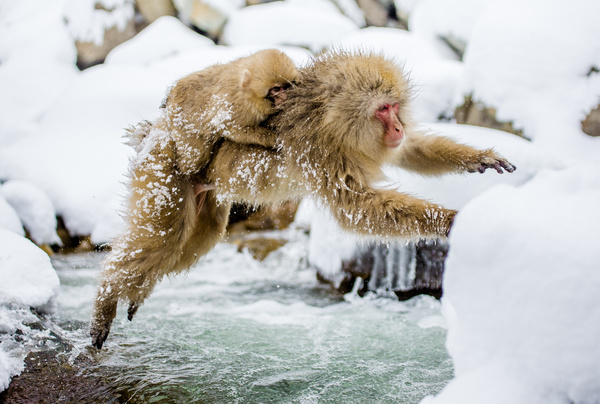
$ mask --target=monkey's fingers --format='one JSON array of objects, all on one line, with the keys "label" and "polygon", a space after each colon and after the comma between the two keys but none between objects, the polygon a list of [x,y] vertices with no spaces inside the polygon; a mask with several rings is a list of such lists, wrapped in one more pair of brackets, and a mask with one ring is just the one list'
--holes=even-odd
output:
[{"label": "monkey's fingers", "polygon": [[128,311],[128,320],[131,321],[133,321],[132,320],[139,308],[139,304],[135,302],[130,302],[130,303],[127,313]]},{"label": "monkey's fingers", "polygon": [[95,322],[92,323],[90,331],[90,335],[92,338],[92,345],[98,349],[101,349],[108,336],[109,335],[112,321],[101,323],[99,324]]},{"label": "monkey's fingers", "polygon": [[500,166],[510,173],[514,172],[517,168],[515,165],[506,160],[500,160],[499,162]]}]

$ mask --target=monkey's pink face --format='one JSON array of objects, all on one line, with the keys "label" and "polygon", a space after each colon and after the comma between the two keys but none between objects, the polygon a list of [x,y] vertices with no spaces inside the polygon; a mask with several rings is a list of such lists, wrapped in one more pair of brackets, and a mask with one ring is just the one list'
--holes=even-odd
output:
[{"label": "monkey's pink face", "polygon": [[404,129],[398,117],[399,109],[399,103],[384,103],[379,106],[375,112],[375,116],[382,124],[384,128],[383,143],[390,148],[395,148],[400,145],[404,136]]}]

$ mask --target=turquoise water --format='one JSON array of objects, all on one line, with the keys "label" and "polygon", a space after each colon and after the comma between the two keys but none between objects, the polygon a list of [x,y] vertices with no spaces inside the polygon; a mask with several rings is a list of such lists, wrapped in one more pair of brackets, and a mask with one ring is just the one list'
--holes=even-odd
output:
[{"label": "turquoise water", "polygon": [[53,263],[62,281],[58,312],[53,321],[63,329],[66,337],[74,345],[73,354],[83,353],[93,359],[90,372],[101,376],[132,402],[219,403],[418,403],[425,395],[438,393],[453,375],[452,364],[444,346],[446,332],[439,311],[440,303],[428,297],[419,297],[403,303],[384,297],[368,296],[362,299],[354,295],[340,296],[317,282],[314,271],[306,266],[306,241],[299,236],[261,262],[254,261],[248,253],[238,253],[234,245],[221,244],[186,275],[163,281],[131,322],[126,320],[125,307],[121,307],[109,338],[101,352],[90,347],[88,324],[102,253],[54,256]]}]

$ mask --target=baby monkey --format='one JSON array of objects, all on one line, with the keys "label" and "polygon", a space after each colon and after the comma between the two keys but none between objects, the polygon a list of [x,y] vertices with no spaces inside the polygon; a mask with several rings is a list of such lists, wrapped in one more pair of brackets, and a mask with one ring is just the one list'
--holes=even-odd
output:
[{"label": "baby monkey", "polygon": [[163,114],[154,122],[143,122],[129,131],[130,143],[139,152],[131,159],[129,177],[131,192],[125,214],[126,228],[112,243],[112,250],[104,261],[102,278],[95,304],[91,324],[92,344],[98,348],[102,347],[116,313],[118,301],[123,299],[129,303],[128,318],[132,319],[141,304],[161,277],[186,269],[215,245],[224,233],[229,211],[212,203],[205,206],[206,195],[214,188],[208,179],[207,169],[218,147],[225,139],[239,144],[259,146],[268,149],[275,148],[278,135],[266,125],[267,119],[278,111],[278,107],[286,98],[286,89],[298,79],[298,71],[292,61],[282,52],[270,49],[224,64],[215,65],[189,75],[179,80],[169,92],[162,106]]},{"label": "baby monkey", "polygon": [[174,139],[178,170],[185,175],[194,176],[194,188],[200,212],[207,191],[215,187],[207,184],[203,175],[220,140],[224,138],[238,143],[258,145],[269,148],[274,147],[277,139],[274,131],[266,127],[265,122],[269,116],[275,113],[280,105],[286,98],[285,90],[298,80],[299,73],[294,64],[284,53],[274,49],[267,49],[226,64],[217,64],[180,79],[170,91],[163,105],[166,112],[164,128]]}]

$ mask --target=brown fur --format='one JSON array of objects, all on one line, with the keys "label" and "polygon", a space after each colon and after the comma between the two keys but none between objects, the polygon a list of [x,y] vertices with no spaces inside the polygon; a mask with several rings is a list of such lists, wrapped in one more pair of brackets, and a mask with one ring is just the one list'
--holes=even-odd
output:
[{"label": "brown fur", "polygon": [[250,56],[238,59],[230,63],[215,65],[180,79],[168,94],[165,104],[165,127],[174,136],[179,170],[184,174],[193,175],[201,171],[209,164],[215,143],[223,137],[239,143],[256,144],[266,147],[274,147],[278,136],[273,131],[260,125],[271,115],[278,111],[267,97],[271,88],[290,84],[298,79],[298,72],[292,61],[285,54],[273,49],[258,52]]},{"label": "brown fur", "polygon": [[[279,148],[273,148],[226,139],[220,144],[203,175],[217,189],[209,192],[201,216],[181,214],[194,202],[189,198],[179,201],[181,208],[159,212],[155,228],[147,233],[152,242],[143,243],[136,240],[129,246],[139,248],[141,255],[152,257],[151,275],[130,264],[131,271],[109,269],[106,276],[113,291],[106,295],[108,304],[99,303],[92,326],[93,341],[96,346],[106,338],[116,307],[117,298],[125,296],[131,301],[130,312],[135,310],[162,276],[192,263],[220,240],[231,201],[255,204],[276,204],[310,195],[323,203],[345,229],[380,238],[393,237],[411,238],[447,236],[456,211],[405,194],[374,188],[373,183],[383,178],[381,166],[387,162],[427,175],[438,175],[451,172],[482,171],[491,167],[513,171],[515,167],[491,150],[480,151],[444,138],[426,135],[417,130],[411,119],[409,86],[400,69],[391,62],[379,56],[365,54],[353,55],[341,52],[322,55],[310,66],[301,70],[300,83],[287,90],[281,113],[274,116],[271,123],[279,136]],[[398,103],[399,108],[395,119],[403,126],[405,137],[400,147],[387,147],[385,126],[375,115],[382,105]],[[167,222],[176,224],[172,233],[157,235],[156,229],[168,229]],[[171,145],[166,145],[164,152],[168,162]],[[159,147],[157,159],[161,160],[163,151]],[[149,205],[147,214],[152,215],[154,207]],[[169,133],[175,129],[168,127],[164,130]]]},{"label": "brown fur", "polygon": [[[451,172],[480,171],[493,167],[500,171],[499,167],[511,171],[515,168],[503,158],[490,150],[480,151],[442,137],[428,136],[417,130],[411,119],[409,86],[400,69],[382,57],[365,54],[353,55],[339,52],[327,54],[317,59],[313,65],[301,71],[301,83],[287,91],[287,101],[283,103],[281,112],[273,120],[282,142],[281,152],[226,142],[221,147],[212,162],[210,180],[216,185],[218,198],[225,201],[243,201],[257,204],[278,203],[286,199],[312,195],[326,205],[342,227],[365,235],[410,238],[447,236],[456,211],[401,193],[373,188],[373,183],[382,178],[381,166],[388,162],[425,175],[438,175]],[[398,118],[405,130],[405,137],[400,147],[391,149],[384,144],[382,123],[374,116],[378,107],[387,103],[399,103]]]},{"label": "brown fur", "polygon": [[298,71],[288,57],[276,50],[266,50],[224,65],[216,65],[192,74],[178,81],[168,94],[163,115],[154,123],[144,122],[129,130],[129,142],[139,154],[131,161],[130,176],[131,193],[126,211],[126,230],[112,244],[112,250],[103,263],[104,269],[91,323],[92,343],[100,349],[108,334],[120,299],[129,302],[128,316],[130,321],[139,307],[163,277],[186,269],[207,252],[223,237],[231,205],[227,203],[216,204],[213,191],[203,191],[197,201],[198,185],[206,182],[205,170],[220,139],[225,138],[235,142],[274,147],[277,137],[275,132],[261,124],[276,111],[273,100],[268,98],[273,87],[277,88],[277,96],[282,97],[280,87],[290,83],[298,78]]}]

